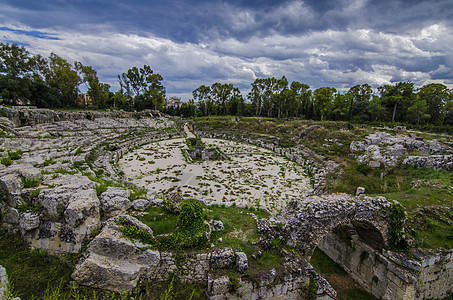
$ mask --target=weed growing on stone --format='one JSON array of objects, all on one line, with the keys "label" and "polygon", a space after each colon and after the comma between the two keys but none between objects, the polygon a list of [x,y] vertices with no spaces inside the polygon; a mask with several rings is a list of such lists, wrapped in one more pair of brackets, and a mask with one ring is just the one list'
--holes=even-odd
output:
[{"label": "weed growing on stone", "polygon": [[43,179],[42,177],[28,177],[20,176],[21,180],[25,188],[31,188],[38,187],[41,183]]},{"label": "weed growing on stone", "polygon": [[154,243],[154,239],[152,235],[148,232],[140,228],[136,225],[129,222],[126,218],[122,217],[119,217],[115,219],[115,221],[120,226],[119,230],[122,232],[123,236],[131,240],[132,241],[137,240],[144,244],[153,245]]}]

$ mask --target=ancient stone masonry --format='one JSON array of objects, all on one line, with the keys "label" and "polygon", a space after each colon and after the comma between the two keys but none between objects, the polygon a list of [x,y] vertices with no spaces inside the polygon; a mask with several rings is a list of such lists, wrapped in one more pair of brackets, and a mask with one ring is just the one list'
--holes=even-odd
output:
[{"label": "ancient stone masonry", "polygon": [[[12,230],[18,229],[34,248],[47,249],[51,252],[78,252],[82,245],[100,225],[101,215],[108,216],[124,212],[131,207],[128,190],[111,187],[98,197],[95,187],[97,174],[102,174],[103,179],[117,181],[120,177],[115,167],[115,160],[135,146],[152,141],[182,135],[175,127],[175,122],[167,118],[151,118],[149,112],[137,115],[123,112],[100,113],[96,112],[80,112],[74,113],[44,110],[0,108],[11,120],[1,117],[0,122],[7,134],[14,132],[10,137],[0,139],[3,149],[20,153],[10,166],[0,165],[0,185],[1,195],[0,208],[5,216],[2,221]],[[146,203],[136,202],[134,208],[145,207]]]},{"label": "ancient stone masonry", "polygon": [[362,232],[364,237],[373,237],[377,239],[382,246],[386,246],[388,234],[388,219],[390,215],[390,211],[391,203],[387,201],[384,197],[370,197],[362,195],[357,197],[346,194],[333,194],[326,196],[312,196],[303,198],[298,201],[294,201],[279,215],[273,220],[262,219],[257,222],[259,232],[261,236],[261,242],[264,246],[275,238],[283,239],[288,245],[293,246],[309,257],[323,236],[340,225],[345,224],[352,224]]},{"label": "ancient stone masonry", "polygon": [[[236,270],[242,274],[247,268],[247,256],[242,252],[235,252],[230,248],[216,248],[202,252],[175,253],[164,251],[150,250],[148,245],[123,237],[114,218],[105,222],[101,233],[89,244],[84,256],[77,265],[72,276],[79,284],[120,292],[124,290],[128,292],[139,289],[141,280],[154,281],[164,281],[173,276],[177,276],[182,282],[197,283],[207,286],[207,292],[211,299],[265,299],[284,295],[288,299],[299,299],[302,286],[307,282],[309,273],[313,273],[317,279],[319,295],[336,294],[330,285],[321,277],[317,274],[309,264],[288,258],[284,265],[283,278],[273,269],[253,281],[248,280],[240,274],[235,283],[225,274],[225,270]],[[134,218],[125,215],[120,217],[128,218],[128,221],[153,234],[151,230]]]},{"label": "ancient stone masonry", "polygon": [[412,251],[412,256],[383,249],[376,249],[359,238],[356,232],[347,239],[331,232],[323,238],[319,244],[319,248],[321,249],[344,268],[363,288],[379,299],[441,299],[453,292],[453,255],[452,251],[436,253],[436,254]]}]

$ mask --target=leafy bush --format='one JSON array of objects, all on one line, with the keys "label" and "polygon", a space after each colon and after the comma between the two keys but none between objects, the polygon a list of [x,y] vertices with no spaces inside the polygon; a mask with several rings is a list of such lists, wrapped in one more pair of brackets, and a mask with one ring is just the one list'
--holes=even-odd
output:
[{"label": "leafy bush", "polygon": [[122,232],[123,236],[133,241],[133,240],[137,240],[144,244],[150,244],[150,245],[154,244],[154,239],[152,235],[148,232],[134,224],[130,223],[127,219],[123,217],[118,217],[115,221],[119,226],[120,224],[120,231]]},{"label": "leafy bush", "polygon": [[391,249],[405,251],[409,250],[409,246],[404,236],[403,229],[406,217],[406,213],[402,205],[398,203],[393,203],[391,209],[390,223],[389,232],[389,246]]},{"label": "leafy bush", "polygon": [[8,156],[9,157],[4,157],[1,159],[1,163],[6,166],[10,166],[13,163],[11,158]]},{"label": "leafy bush", "polygon": [[21,180],[25,188],[31,188],[39,186],[43,179],[42,177],[27,177],[21,176]]},{"label": "leafy bush", "polygon": [[20,150],[12,151],[13,150],[8,150],[8,157],[12,160],[16,160],[20,159],[23,153],[24,152]]},{"label": "leafy bush", "polygon": [[203,205],[198,201],[193,199],[183,200],[180,206],[180,210],[178,224],[178,231],[172,235],[160,239],[159,245],[164,248],[181,250],[191,248],[201,248],[205,247],[208,241],[207,233],[208,225],[204,223],[203,216]]},{"label": "leafy bush", "polygon": [[95,187],[96,193],[98,197],[104,192],[107,190],[107,185],[104,183],[100,183],[102,184],[96,184]]},{"label": "leafy bush", "polygon": [[134,188],[130,194],[129,200],[132,201],[136,199],[142,198],[146,198],[147,190],[148,189],[142,188]]}]

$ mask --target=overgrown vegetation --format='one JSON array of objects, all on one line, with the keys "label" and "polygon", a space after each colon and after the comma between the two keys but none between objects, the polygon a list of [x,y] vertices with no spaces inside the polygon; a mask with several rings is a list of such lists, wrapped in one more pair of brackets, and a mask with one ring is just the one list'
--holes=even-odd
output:
[{"label": "overgrown vegetation", "polygon": [[123,217],[119,217],[115,219],[115,221],[119,226],[120,224],[119,230],[122,232],[123,236],[129,239],[134,242],[136,240],[137,240],[143,244],[153,245],[155,243],[153,237],[149,232],[130,222],[125,218]]},{"label": "overgrown vegetation", "polygon": [[198,248],[204,248],[209,240],[207,235],[209,227],[208,225],[204,223],[203,214],[203,204],[197,200],[192,199],[188,199],[181,202],[178,220],[178,225],[176,231],[172,235],[163,237],[159,239],[159,246],[163,248],[180,250]]}]

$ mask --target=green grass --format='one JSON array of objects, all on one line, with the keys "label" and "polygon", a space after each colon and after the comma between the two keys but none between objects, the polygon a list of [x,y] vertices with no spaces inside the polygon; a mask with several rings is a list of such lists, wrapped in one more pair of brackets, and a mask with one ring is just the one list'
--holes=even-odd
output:
[{"label": "green grass", "polygon": [[147,191],[147,189],[145,188],[133,188],[131,193],[130,194],[129,200],[132,201],[134,200],[143,198],[146,199]]},{"label": "green grass", "polygon": [[136,216],[140,221],[147,225],[153,230],[153,234],[156,235],[167,234],[171,233],[176,229],[178,217],[177,214],[169,213],[165,208],[161,207],[150,206],[147,211],[147,214],[143,216]]},{"label": "green grass", "polygon": [[310,262],[317,271],[331,283],[333,287],[337,292],[337,299],[342,300],[354,300],[358,299],[363,300],[372,300],[376,299],[375,297],[364,290],[360,288],[358,284],[354,282],[343,268],[329,257],[321,250],[317,247],[314,251],[311,258]]},{"label": "green grass", "polygon": [[390,193],[386,193],[378,194],[384,196],[391,200],[398,201],[404,208],[407,212],[409,217],[406,223],[412,228],[408,233],[415,241],[415,246],[430,249],[453,249],[453,213],[451,209],[453,205],[453,173],[443,170],[435,170],[423,168],[406,168],[407,177],[405,179],[407,183],[422,180],[424,183],[420,186]]},{"label": "green grass", "polygon": [[26,177],[20,176],[21,180],[25,188],[31,188],[38,187],[41,183],[43,179],[42,177],[35,177],[37,178],[30,177]]},{"label": "green grass", "polygon": [[13,162],[11,158],[9,156],[7,157],[2,157],[0,161],[3,165],[8,166],[12,165]]},{"label": "green grass", "polygon": [[45,291],[48,286],[58,286],[61,282],[67,285],[70,280],[70,275],[72,267],[71,262],[67,263],[56,257],[50,256],[43,251],[32,251],[28,250],[27,244],[19,237],[7,233],[2,231],[0,234],[0,264],[6,268],[9,277],[19,297],[24,300],[30,299],[34,296],[40,298],[43,296]]},{"label": "green grass", "polygon": [[[13,295],[19,297],[23,300],[34,300],[38,299],[49,300],[77,300],[88,299],[111,300],[120,299],[125,300],[142,298],[134,295],[118,294],[112,292],[81,286],[76,289],[70,285],[71,279],[70,275],[79,256],[78,254],[65,255],[60,257],[49,255],[45,251],[29,250],[26,242],[22,240],[19,236],[7,233],[3,230],[0,230],[0,264],[6,269],[12,288]],[[201,289],[192,285],[182,284],[175,289],[174,295],[190,295],[194,289],[196,295],[203,295]],[[159,299],[160,293],[156,294],[157,291],[161,291],[167,288],[168,283],[163,282],[159,283],[150,283],[147,288],[154,286],[160,288],[157,290],[148,289],[146,295],[143,299]]]},{"label": "green grass", "polygon": [[347,275],[347,272],[338,264],[334,261],[321,250],[317,247],[314,251],[311,257],[310,263],[322,274],[330,274]]}]

